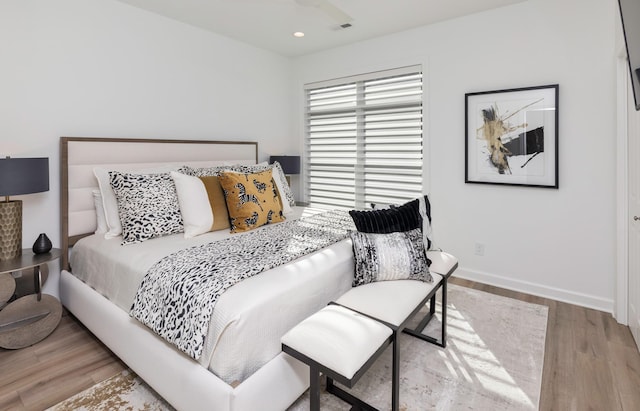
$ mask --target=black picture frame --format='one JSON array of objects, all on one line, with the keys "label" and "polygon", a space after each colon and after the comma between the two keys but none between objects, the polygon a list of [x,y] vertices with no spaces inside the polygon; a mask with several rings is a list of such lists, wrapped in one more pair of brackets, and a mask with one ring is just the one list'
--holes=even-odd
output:
[{"label": "black picture frame", "polygon": [[506,185],[551,188],[559,189],[558,158],[559,84],[469,93],[465,94],[465,183]]}]

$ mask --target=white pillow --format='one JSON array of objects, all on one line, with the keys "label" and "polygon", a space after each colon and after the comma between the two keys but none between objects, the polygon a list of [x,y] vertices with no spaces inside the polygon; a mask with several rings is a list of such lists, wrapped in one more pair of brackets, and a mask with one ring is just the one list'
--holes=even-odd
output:
[{"label": "white pillow", "polygon": [[94,205],[96,213],[97,227],[95,234],[105,234],[108,230],[102,198],[100,191],[96,189],[92,191]]},{"label": "white pillow", "polygon": [[[105,217],[108,230],[105,234],[106,239],[114,238],[122,235],[122,227],[118,210],[118,206],[116,197],[110,183],[109,171],[114,171],[98,167],[93,170],[96,177],[102,199]],[[116,170],[124,173],[137,174],[167,173],[176,170],[178,167],[174,165],[167,165],[153,168],[128,170],[129,171],[120,170]]]},{"label": "white pillow", "polygon": [[210,231],[214,221],[214,217],[205,186],[203,182],[197,177],[189,176],[178,172],[172,171],[170,173],[175,183],[180,209],[182,215],[184,228],[184,238],[191,238]]}]

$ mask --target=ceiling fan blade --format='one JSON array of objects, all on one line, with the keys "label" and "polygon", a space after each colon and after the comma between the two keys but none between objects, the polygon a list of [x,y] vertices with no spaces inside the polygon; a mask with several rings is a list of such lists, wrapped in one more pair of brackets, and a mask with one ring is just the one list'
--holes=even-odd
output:
[{"label": "ceiling fan blade", "polygon": [[302,6],[318,8],[324,12],[335,21],[340,24],[344,24],[352,21],[353,18],[336,6],[331,3],[327,0],[295,0],[295,2]]},{"label": "ceiling fan blade", "polygon": [[323,11],[338,23],[341,24],[345,24],[351,22],[353,18],[336,6],[326,0],[321,0],[317,6],[321,10]]}]

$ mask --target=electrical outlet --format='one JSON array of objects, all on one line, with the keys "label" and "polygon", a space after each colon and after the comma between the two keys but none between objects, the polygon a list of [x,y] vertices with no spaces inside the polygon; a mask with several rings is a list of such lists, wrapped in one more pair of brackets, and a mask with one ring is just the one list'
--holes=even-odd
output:
[{"label": "electrical outlet", "polygon": [[475,255],[482,256],[484,256],[485,250],[485,245],[482,243],[475,243]]}]

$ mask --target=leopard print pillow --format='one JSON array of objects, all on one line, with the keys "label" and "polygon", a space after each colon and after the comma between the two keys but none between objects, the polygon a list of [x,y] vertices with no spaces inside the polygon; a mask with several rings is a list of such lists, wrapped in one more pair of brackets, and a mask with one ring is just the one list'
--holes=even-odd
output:
[{"label": "leopard print pillow", "polygon": [[122,225],[123,245],[137,243],[156,237],[183,232],[183,223],[174,182],[169,173],[155,174],[131,174],[109,171],[110,182],[116,197],[118,205],[118,210]]},{"label": "leopard print pillow", "polygon": [[292,191],[288,183],[286,183],[286,177],[284,172],[279,162],[274,160],[273,167],[273,172],[279,175],[280,181],[284,182],[283,189],[285,197],[291,206],[295,206],[295,199]]},{"label": "leopard print pillow", "polygon": [[184,166],[178,171],[184,174],[196,177],[204,177],[217,176],[223,171],[230,167],[225,165],[219,165],[221,166],[203,167],[194,167]]},{"label": "leopard print pillow", "polygon": [[272,177],[271,169],[256,173],[246,173],[222,172],[218,178],[224,193],[230,220],[231,232],[238,232],[247,231],[268,224],[284,221],[281,200]]}]

